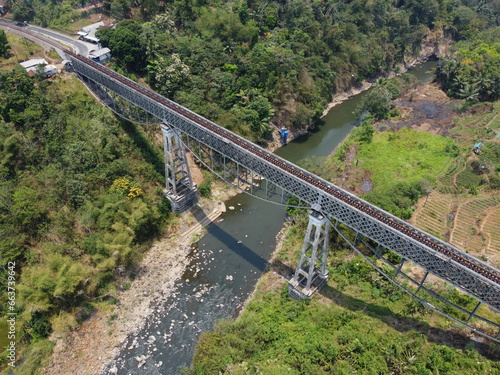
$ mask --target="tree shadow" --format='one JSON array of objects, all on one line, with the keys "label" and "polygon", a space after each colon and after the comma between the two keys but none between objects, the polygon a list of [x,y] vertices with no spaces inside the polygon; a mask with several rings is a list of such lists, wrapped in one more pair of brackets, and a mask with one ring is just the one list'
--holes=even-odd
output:
[{"label": "tree shadow", "polygon": [[306,143],[313,135],[313,134],[318,133],[325,124],[324,120],[321,119],[314,123],[314,125],[308,128],[306,133],[292,140],[291,143],[295,143],[300,144]]},{"label": "tree shadow", "polygon": [[146,161],[153,166],[154,170],[161,175],[164,176],[165,172],[165,167],[164,160],[162,156],[157,150],[153,148],[149,141],[140,130],[137,125],[131,122],[118,118],[120,124],[122,128],[129,136],[135,145],[139,150],[141,154]]},{"label": "tree shadow", "polygon": [[480,354],[489,360],[496,361],[500,360],[500,351],[498,345],[492,342],[488,342],[480,336],[473,340],[463,333],[452,330],[453,329],[446,330],[434,327],[423,321],[415,317],[408,317],[394,312],[386,306],[363,301],[354,297],[345,294],[329,285],[325,285],[320,292],[322,296],[330,300],[339,306],[354,311],[358,311],[371,317],[379,320],[390,326],[399,332],[407,332],[413,330],[423,334],[432,342],[462,350],[466,348],[466,345],[472,343]]}]

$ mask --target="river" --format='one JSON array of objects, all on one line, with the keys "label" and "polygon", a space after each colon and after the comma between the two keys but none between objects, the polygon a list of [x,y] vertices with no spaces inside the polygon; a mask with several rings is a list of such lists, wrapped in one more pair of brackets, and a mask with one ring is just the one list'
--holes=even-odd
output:
[{"label": "river", "polygon": [[[200,334],[213,328],[214,323],[221,318],[235,318],[265,269],[276,244],[276,236],[284,224],[285,212],[283,206],[277,206],[245,194],[241,194],[226,202],[226,207],[232,207],[210,226],[207,234],[193,247],[189,256],[190,262],[183,276],[176,284],[176,291],[163,306],[159,306],[161,311],[152,315],[138,335],[130,337],[114,364],[118,369],[118,374],[129,374],[174,375],[179,373],[179,366],[189,366]],[[358,123],[353,113],[366,91],[332,108],[315,130],[277,150],[276,154],[294,163],[310,156],[328,156],[333,150]],[[427,62],[409,71],[423,83],[434,77],[430,70],[436,66],[436,62]]]}]

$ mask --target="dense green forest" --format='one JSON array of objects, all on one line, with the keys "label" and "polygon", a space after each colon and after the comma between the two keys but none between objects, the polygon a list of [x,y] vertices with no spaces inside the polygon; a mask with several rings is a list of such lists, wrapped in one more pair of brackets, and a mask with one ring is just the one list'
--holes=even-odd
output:
[{"label": "dense green forest", "polygon": [[424,36],[432,35],[463,39],[499,22],[500,7],[497,1],[469,0],[405,0],[391,1],[379,0],[329,1],[307,0],[270,1],[258,0],[191,0],[187,1],[119,0],[104,1],[101,8],[82,11],[73,8],[88,5],[86,1],[67,1],[24,0],[9,3],[14,18],[21,21],[27,20],[45,26],[70,29],[73,22],[99,10],[118,22],[116,29],[102,29],[98,32],[104,46],[109,46],[113,52],[115,68],[145,77],[148,83],[159,92],[222,125],[256,141],[268,135],[271,125],[304,128],[318,120],[333,93],[385,72],[397,70],[404,59],[418,54]]},{"label": "dense green forest", "polygon": [[[0,174],[1,178],[0,223],[0,251],[3,262],[14,261],[17,281],[18,341],[22,343],[41,340],[54,330],[61,333],[74,328],[87,317],[97,302],[109,300],[116,288],[112,281],[137,261],[152,239],[160,233],[169,216],[170,206],[162,192],[163,168],[161,150],[153,148],[141,130],[130,124],[118,122],[109,110],[102,108],[76,79],[60,79],[42,82],[29,77],[24,69],[19,67],[10,72],[0,72]],[[0,304],[7,307],[6,293],[2,293]],[[4,290],[6,279],[2,278],[1,283]]]},{"label": "dense green forest", "polygon": [[[99,33],[102,43],[113,50],[113,68],[135,79],[143,79],[157,91],[228,128],[256,141],[266,140],[272,125],[305,128],[317,120],[335,92],[390,71],[397,71],[405,58],[418,55],[423,38],[430,35],[463,40],[499,23],[500,7],[498,1],[468,0],[365,0],[343,1],[292,0],[288,1],[122,0],[104,1],[102,7],[83,10],[88,1],[19,0],[6,2],[5,8],[14,19],[69,31],[94,12],[103,12],[117,22],[117,28],[102,28]],[[163,167],[160,151],[142,130],[128,123],[119,122],[110,112],[100,107],[76,80],[63,79],[47,82],[29,78],[22,69],[0,73],[0,190],[0,251],[3,261],[15,260],[18,280],[19,337],[22,343],[35,342],[31,350],[37,360],[51,352],[51,345],[45,338],[53,331],[62,332],[75,328],[100,301],[114,302],[114,280],[138,260],[152,238],[159,235],[169,218],[169,205],[161,192]],[[471,86],[478,92],[473,95],[457,94],[471,102],[498,97],[498,85],[470,81],[477,70],[489,80],[498,70],[498,47],[490,40],[472,47],[463,44],[457,69],[449,75],[438,73],[451,94]],[[390,102],[396,95],[396,86],[381,83],[384,101],[366,109],[376,118],[392,117]],[[374,134],[368,125],[359,129],[361,138],[368,141]],[[487,65],[484,56],[496,56],[497,62]],[[457,83],[457,76],[469,79],[468,86]],[[1,305],[6,306],[6,296],[2,295]],[[410,349],[395,347],[394,351]]]},{"label": "dense green forest", "polygon": [[464,99],[467,105],[473,104],[482,101],[490,101],[500,99],[500,28],[497,27],[477,37],[457,43],[454,47],[454,53],[447,58],[441,61],[436,72],[438,81],[449,96],[456,98]]}]

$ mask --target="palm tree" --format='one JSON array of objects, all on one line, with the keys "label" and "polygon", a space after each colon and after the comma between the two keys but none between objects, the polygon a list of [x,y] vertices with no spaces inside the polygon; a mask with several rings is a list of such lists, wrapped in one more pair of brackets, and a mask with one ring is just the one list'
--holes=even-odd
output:
[{"label": "palm tree", "polygon": [[486,100],[490,98],[490,97],[493,93],[493,85],[494,81],[483,72],[482,73],[474,77],[472,81],[473,82],[478,86],[479,96],[481,100]]},{"label": "palm tree", "polygon": [[437,75],[442,82],[443,86],[447,87],[452,79],[453,79],[457,72],[460,66],[459,62],[454,60],[450,60],[443,63],[438,66]]},{"label": "palm tree", "polygon": [[463,87],[464,88],[459,89],[458,94],[459,98],[465,99],[466,102],[470,103],[474,103],[478,100],[479,96],[479,90],[476,83],[465,83]]}]

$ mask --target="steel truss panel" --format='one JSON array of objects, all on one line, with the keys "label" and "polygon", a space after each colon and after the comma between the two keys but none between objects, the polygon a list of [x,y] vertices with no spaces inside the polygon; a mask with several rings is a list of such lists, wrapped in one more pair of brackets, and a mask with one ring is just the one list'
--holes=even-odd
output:
[{"label": "steel truss panel", "polygon": [[[93,63],[75,55],[68,54],[75,71],[118,95],[197,141],[218,152],[242,167],[252,171],[280,187],[301,200],[310,204],[319,204],[323,213],[343,223],[356,231],[422,267],[426,270],[474,296],[496,310],[500,312],[500,285],[495,282],[456,262],[433,249],[335,197],[288,172],[269,160],[277,161],[282,165],[288,166],[342,194],[368,207],[387,218],[440,245],[474,265],[486,269],[493,275],[500,279],[499,271],[458,249],[424,232],[322,179],[312,174],[209,121],[187,109],[123,77],[108,69],[98,66],[94,67]],[[231,142],[219,134],[226,134],[230,138],[237,139],[247,145],[248,149]],[[202,125],[204,123],[217,128],[218,134]],[[193,117],[196,121],[185,117],[182,113]],[[257,149],[264,157],[254,154]]]},{"label": "steel truss panel", "polygon": [[183,143],[180,136],[175,129],[162,125],[160,127],[163,134],[165,167],[166,187],[165,194],[171,203],[172,211],[176,213],[182,213],[194,207],[198,202],[197,190],[195,185],[192,180],[186,155]]},{"label": "steel truss panel", "polygon": [[292,298],[303,299],[311,297],[313,293],[320,289],[324,284],[328,277],[328,272],[326,269],[326,265],[329,241],[330,220],[318,212],[313,210],[309,215],[309,221],[305,238],[302,247],[299,261],[294,276],[289,282],[288,291]]}]

